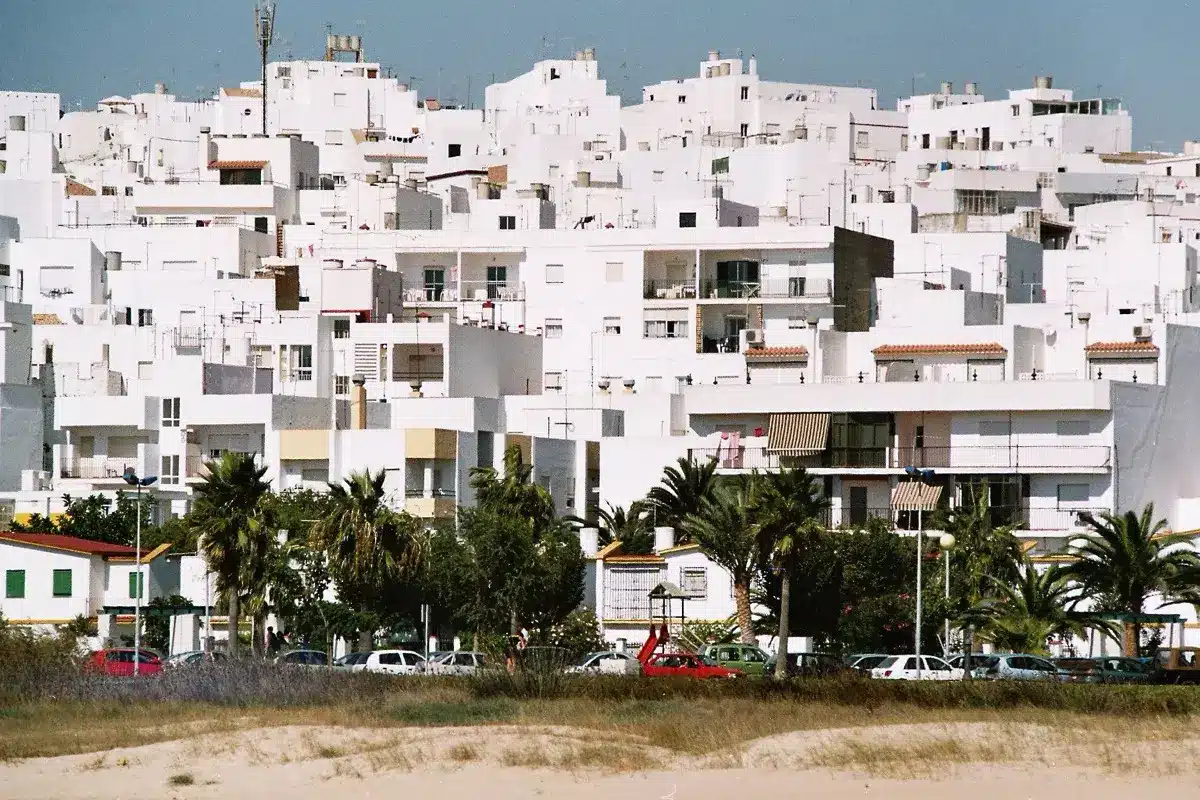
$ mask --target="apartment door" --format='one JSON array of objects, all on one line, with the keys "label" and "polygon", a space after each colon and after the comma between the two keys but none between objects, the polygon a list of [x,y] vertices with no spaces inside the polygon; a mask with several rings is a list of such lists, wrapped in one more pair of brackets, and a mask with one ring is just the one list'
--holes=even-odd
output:
[{"label": "apartment door", "polygon": [[740,337],[740,333],[747,328],[747,317],[740,315],[729,315],[724,318],[724,331],[723,352],[738,352]]},{"label": "apartment door", "polygon": [[864,486],[851,486],[849,489],[849,524],[856,526],[866,525],[868,517],[868,488]]}]

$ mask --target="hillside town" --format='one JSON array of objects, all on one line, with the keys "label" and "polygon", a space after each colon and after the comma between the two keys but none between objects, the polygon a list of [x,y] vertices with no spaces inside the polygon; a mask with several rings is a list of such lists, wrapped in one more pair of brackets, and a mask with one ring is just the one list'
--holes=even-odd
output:
[{"label": "hillside town", "polygon": [[[699,51],[693,72],[643,87],[640,103],[624,104],[603,77],[602,52],[587,47],[486,87],[481,105],[429,95],[369,58],[365,37],[330,33],[306,60],[264,60],[264,73],[205,97],[183,98],[162,81],[70,111],[57,94],[0,90],[0,565],[7,575],[0,611],[7,623],[43,630],[85,619],[98,646],[134,645],[135,622],[155,600],[172,615],[165,655],[227,647],[229,617],[259,644],[287,622],[268,590],[232,600],[202,536],[167,536],[213,502],[215,477],[251,463],[264,491],[282,498],[375,497],[415,532],[477,527],[476,555],[495,544],[484,531],[499,495],[538,498],[531,520],[581,552],[580,575],[554,562],[527,576],[564,607],[590,609],[606,650],[636,652],[655,632],[731,622],[746,638],[764,606],[760,584],[703,543],[723,522],[673,505],[699,479],[746,487],[753,476],[807,474],[822,530],[866,531],[898,541],[948,606],[927,611],[927,648],[954,653],[949,616],[954,559],[973,557],[944,532],[957,517],[1012,531],[1027,568],[1045,574],[1078,558],[1073,543],[1107,515],[1148,512],[1176,548],[1200,534],[1200,474],[1191,461],[1200,426],[1188,403],[1200,394],[1200,142],[1181,142],[1170,152],[1135,150],[1132,109],[1040,75],[1011,90],[954,80],[885,108],[876,89],[795,82],[761,74],[754,55]],[[1165,646],[1200,643],[1195,607],[1155,590],[1127,622]],[[474,632],[427,597],[403,599],[423,650],[468,650]],[[88,538],[69,526],[88,498],[135,506],[137,542]],[[1118,634],[1055,632],[1053,655],[1137,654]],[[310,587],[303,552],[285,558],[317,600],[332,603],[351,591],[336,580]],[[270,535],[281,542],[314,519],[299,511]],[[504,609],[498,627],[534,627],[534,613]],[[435,544],[430,556],[456,565],[469,554]],[[801,629],[791,650],[812,650],[818,638]],[[341,546],[321,512],[330,555]],[[340,630],[336,655],[357,649]]]}]

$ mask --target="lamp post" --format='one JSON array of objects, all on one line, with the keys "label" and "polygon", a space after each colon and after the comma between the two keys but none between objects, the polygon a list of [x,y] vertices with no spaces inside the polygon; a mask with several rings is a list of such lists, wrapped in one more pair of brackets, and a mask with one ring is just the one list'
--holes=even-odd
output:
[{"label": "lamp post", "polygon": [[944,595],[946,603],[947,614],[944,624],[943,654],[946,658],[949,654],[950,621],[948,612],[950,597],[950,553],[956,543],[955,537],[948,533],[943,533],[939,539],[939,543],[942,553],[945,571],[944,578]]},{"label": "lamp post", "polygon": [[135,605],[134,658],[134,677],[140,675],[140,614],[141,598],[143,591],[143,578],[140,547],[142,510],[141,499],[142,488],[150,486],[157,481],[157,477],[153,476],[139,477],[133,467],[127,467],[122,477],[126,483],[136,488],[137,510],[135,545],[135,569],[134,592]]},{"label": "lamp post", "polygon": [[[917,542],[917,576],[915,622],[914,640],[917,669],[917,681],[921,680],[922,675],[921,656],[922,608],[923,537],[923,527],[924,523],[923,510],[924,500],[923,493],[918,493],[917,504],[918,521]],[[931,469],[922,469],[915,466],[907,466],[904,471],[910,476],[916,478],[919,484],[923,486],[930,484],[936,472]]]}]

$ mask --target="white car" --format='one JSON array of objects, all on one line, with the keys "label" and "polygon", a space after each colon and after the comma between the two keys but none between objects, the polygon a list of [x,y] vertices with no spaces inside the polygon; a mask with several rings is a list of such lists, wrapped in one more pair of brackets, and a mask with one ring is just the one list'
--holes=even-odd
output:
[{"label": "white car", "polygon": [[485,666],[486,659],[485,654],[476,652],[459,651],[445,654],[438,659],[432,661],[425,666],[425,672],[429,674],[442,675],[470,675],[475,673],[477,669]]},{"label": "white car", "polygon": [[389,649],[370,652],[361,663],[354,665],[353,670],[400,675],[412,675],[424,672],[425,662],[424,656],[413,651]]},{"label": "white car", "polygon": [[944,681],[963,680],[963,670],[953,668],[943,659],[932,656],[920,656],[923,661],[918,679],[917,656],[913,655],[890,656],[870,671],[871,677],[877,679],[900,680]]},{"label": "white car", "polygon": [[634,655],[617,651],[602,651],[588,654],[575,665],[567,667],[565,671],[570,674],[604,674],[637,675],[641,674],[641,666]]}]

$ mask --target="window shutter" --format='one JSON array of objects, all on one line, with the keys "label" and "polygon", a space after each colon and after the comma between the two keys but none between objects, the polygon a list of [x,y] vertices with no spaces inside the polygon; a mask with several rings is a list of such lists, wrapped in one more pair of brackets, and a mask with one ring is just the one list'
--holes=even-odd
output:
[{"label": "window shutter", "polygon": [[54,597],[70,597],[72,593],[72,571],[69,569],[55,569],[53,573],[52,592]]},{"label": "window shutter", "polygon": [[129,596],[132,598],[140,598],[144,599],[144,573],[134,572],[129,573]]},{"label": "window shutter", "polygon": [[11,599],[21,599],[25,597],[25,570],[7,570],[6,575],[6,588],[5,597]]}]

